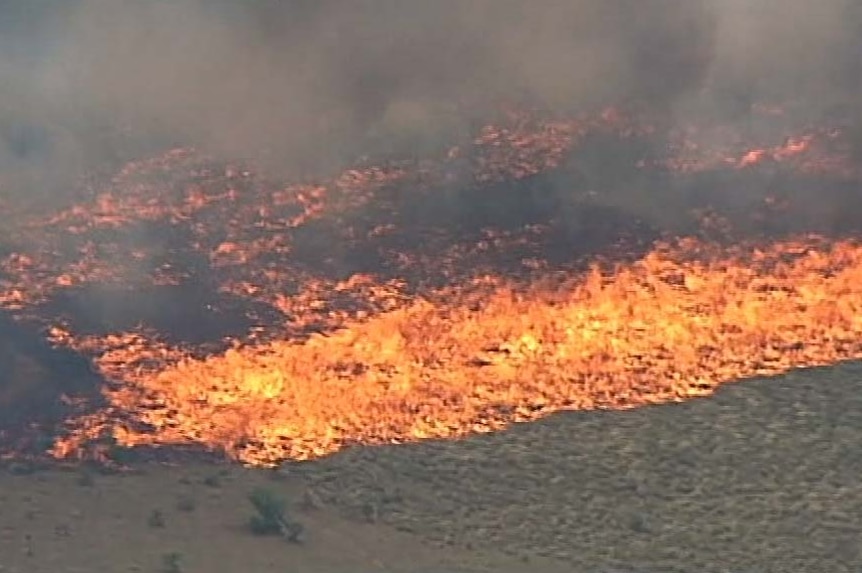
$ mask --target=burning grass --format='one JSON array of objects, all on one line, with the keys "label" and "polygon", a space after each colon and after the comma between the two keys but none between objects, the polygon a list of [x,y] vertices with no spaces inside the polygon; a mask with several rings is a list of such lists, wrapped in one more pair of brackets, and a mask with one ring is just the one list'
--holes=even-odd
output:
[{"label": "burning grass", "polygon": [[223,450],[246,463],[268,465],[287,459],[316,458],[348,445],[394,443],[426,438],[449,438],[498,429],[512,422],[533,420],[559,409],[628,408],[638,405],[680,400],[709,393],[720,383],[744,377],[781,372],[794,367],[825,364],[862,355],[862,246],[849,242],[832,243],[813,237],[770,245],[739,245],[730,252],[691,240],[661,246],[636,263],[605,272],[595,268],[581,280],[538,285],[525,289],[491,283],[481,300],[451,291],[360,322],[353,322],[328,335],[318,334],[303,342],[280,342],[236,349],[202,359],[186,359],[162,371],[137,377],[108,396],[118,411],[132,412],[153,430],[115,429],[121,443],[197,443]]},{"label": "burning grass", "polygon": [[[21,248],[13,248],[0,263],[0,305],[25,315],[54,308],[44,304],[78,288],[108,285],[132,302],[150,287],[154,299],[132,303],[137,308],[155,308],[164,292],[198,293],[203,313],[216,312],[225,295],[266,307],[246,336],[224,336],[219,349],[191,348],[150,327],[83,332],[54,316],[47,319],[51,341],[91,357],[106,380],[106,408],[68,421],[68,434],[58,438],[52,452],[59,457],[79,455],[108,435],[119,445],[200,445],[250,464],[273,465],[282,460],[317,458],[351,445],[396,443],[429,438],[456,438],[538,418],[560,409],[628,408],[707,394],[724,381],[862,356],[862,245],[810,234],[781,239],[737,240],[731,247],[701,238],[626,242],[625,225],[644,235],[637,217],[599,218],[610,210],[571,209],[583,231],[557,210],[509,183],[527,180],[559,167],[595,134],[620,147],[633,140],[656,138],[655,127],[610,110],[594,118],[537,120],[528,114],[510,113],[506,124],[484,127],[476,138],[439,157],[351,169],[327,181],[301,184],[266,180],[249,167],[221,165],[190,150],[174,150],[161,157],[128,165],[92,200],[21,224]],[[659,170],[667,179],[712,171],[736,173],[775,167],[805,176],[826,173],[841,184],[858,177],[841,148],[839,132],[824,130],[750,143],[695,127],[664,135],[665,152],[626,156],[605,169]],[[625,256],[601,259],[585,245],[592,241]],[[549,247],[565,251],[550,262]],[[452,189],[468,189],[466,196],[450,196]],[[460,221],[465,205],[476,211]],[[787,204],[769,196],[765,204]],[[583,256],[594,263],[584,272]]]}]

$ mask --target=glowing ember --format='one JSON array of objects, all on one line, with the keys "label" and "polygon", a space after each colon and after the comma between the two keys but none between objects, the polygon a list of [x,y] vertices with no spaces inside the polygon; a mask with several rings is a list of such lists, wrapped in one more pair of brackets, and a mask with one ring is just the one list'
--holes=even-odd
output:
[{"label": "glowing ember", "polygon": [[775,161],[779,161],[794,156],[807,150],[813,140],[813,136],[809,135],[798,139],[792,139],[784,145],[770,150],[760,149],[747,152],[736,164],[737,168],[743,168],[757,163],[768,157]]}]

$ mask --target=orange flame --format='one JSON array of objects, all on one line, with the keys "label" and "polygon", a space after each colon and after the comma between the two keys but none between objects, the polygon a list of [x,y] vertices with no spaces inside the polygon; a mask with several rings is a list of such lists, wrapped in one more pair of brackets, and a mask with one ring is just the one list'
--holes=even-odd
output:
[{"label": "orange flame", "polygon": [[797,138],[791,138],[783,145],[768,149],[758,149],[749,151],[736,163],[736,167],[741,169],[758,163],[768,158],[774,161],[782,161],[800,154],[806,151],[810,148],[813,139],[813,135],[808,135]]},{"label": "orange flame", "polygon": [[[510,423],[535,419],[558,409],[626,408],[648,403],[675,401],[711,393],[719,384],[742,377],[777,373],[793,367],[817,365],[862,355],[862,245],[811,238],[789,242],[738,247],[729,252],[692,240],[661,246],[636,263],[605,274],[596,267],[581,280],[536,285],[525,290],[504,284],[488,287],[481,308],[476,308],[465,293],[454,292],[444,303],[421,299],[366,321],[351,321],[333,335],[316,335],[304,342],[286,342],[235,349],[203,359],[186,358],[161,371],[122,374],[126,385],[108,393],[113,409],[134,415],[153,429],[145,433],[119,424],[113,427],[117,439],[127,445],[196,443],[223,450],[246,463],[268,465],[284,459],[316,458],[355,443],[375,444],[457,436],[498,429]],[[132,363],[141,353],[133,345],[104,354],[100,363]],[[83,436],[56,445],[58,456],[73,451]]]}]

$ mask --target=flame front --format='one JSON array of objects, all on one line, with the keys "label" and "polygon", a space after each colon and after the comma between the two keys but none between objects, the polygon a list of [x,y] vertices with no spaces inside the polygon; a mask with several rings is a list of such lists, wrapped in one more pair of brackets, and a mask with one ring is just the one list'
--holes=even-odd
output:
[{"label": "flame front", "polygon": [[[449,438],[498,429],[512,422],[532,420],[559,409],[625,408],[710,394],[721,382],[862,356],[862,245],[846,242],[828,244],[813,238],[796,242],[740,247],[728,254],[694,242],[661,246],[638,262],[605,275],[595,268],[583,280],[519,289],[504,285],[489,286],[479,309],[468,296],[453,294],[439,302],[419,300],[361,323],[351,322],[333,335],[315,335],[303,343],[278,342],[235,350],[203,359],[186,359],[159,372],[126,378],[126,385],[108,395],[114,408],[135,413],[155,431],[143,433],[117,427],[117,436],[124,444],[197,442],[224,449],[245,462],[259,464],[322,456],[349,444],[394,443],[424,438]],[[136,349],[122,349],[104,355],[102,361],[128,363],[136,359]],[[58,445],[58,455],[78,444],[73,440]]]}]

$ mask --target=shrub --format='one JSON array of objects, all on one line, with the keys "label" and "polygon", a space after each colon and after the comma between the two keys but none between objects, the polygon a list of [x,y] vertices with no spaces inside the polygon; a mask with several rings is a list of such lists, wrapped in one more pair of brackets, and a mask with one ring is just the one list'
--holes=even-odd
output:
[{"label": "shrub", "polygon": [[255,488],[248,497],[257,513],[250,518],[249,525],[252,532],[257,535],[281,535],[291,542],[297,542],[304,529],[302,525],[286,516],[286,501],[269,490],[262,488]]}]

